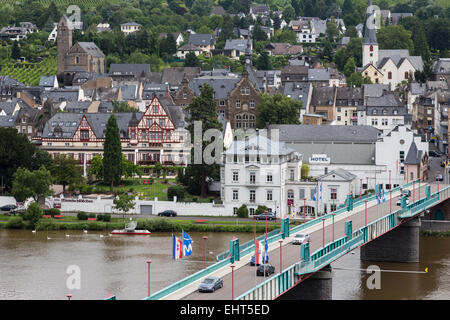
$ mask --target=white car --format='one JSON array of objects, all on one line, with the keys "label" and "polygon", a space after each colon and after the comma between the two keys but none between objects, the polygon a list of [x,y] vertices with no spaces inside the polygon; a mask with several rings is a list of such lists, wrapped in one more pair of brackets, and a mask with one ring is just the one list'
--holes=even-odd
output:
[{"label": "white car", "polygon": [[[396,204],[397,206],[401,206],[401,198],[399,198]],[[409,200],[407,197],[406,199],[406,203],[408,206],[409,202]]]},{"label": "white car", "polygon": [[298,234],[297,233],[292,241],[292,244],[300,244],[305,243],[310,241],[310,237],[309,234],[305,234],[299,233]]}]

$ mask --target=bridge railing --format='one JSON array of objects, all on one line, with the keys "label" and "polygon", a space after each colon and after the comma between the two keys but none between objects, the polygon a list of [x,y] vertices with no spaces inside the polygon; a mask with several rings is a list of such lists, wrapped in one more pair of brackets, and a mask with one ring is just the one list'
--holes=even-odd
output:
[{"label": "bridge railing", "polygon": [[169,286],[153,294],[149,297],[144,298],[144,300],[157,300],[163,298],[168,295],[196,281],[225,266],[231,263],[230,259],[226,259],[222,261],[209,266],[208,267],[197,272],[184,278],[177,282],[176,282]]}]

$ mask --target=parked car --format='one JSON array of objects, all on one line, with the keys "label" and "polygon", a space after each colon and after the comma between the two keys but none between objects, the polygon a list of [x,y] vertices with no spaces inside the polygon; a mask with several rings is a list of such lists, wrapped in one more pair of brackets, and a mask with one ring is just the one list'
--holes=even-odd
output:
[{"label": "parked car", "polygon": [[310,238],[309,234],[307,234],[299,233],[295,235],[293,240],[292,243],[293,244],[300,244],[311,241],[310,240]]},{"label": "parked car", "polygon": [[1,211],[6,211],[8,212],[16,209],[17,207],[17,205],[9,204],[7,205],[5,205],[1,207],[0,208]]},{"label": "parked car", "polygon": [[443,181],[443,175],[442,174],[438,174],[436,177],[436,181]]},{"label": "parked car", "polygon": [[220,278],[211,276],[206,278],[205,278],[202,283],[200,283],[198,290],[200,292],[214,292],[215,290],[223,287],[223,280]]},{"label": "parked car", "polygon": [[[254,266],[255,264],[255,256],[253,255],[252,257],[251,255],[250,266]],[[268,255],[266,258],[263,254],[261,261],[262,260],[263,263],[267,263],[269,260]],[[257,264],[258,267],[261,264]]]},{"label": "parked car", "polygon": [[[396,204],[397,206],[401,206],[401,198],[399,198]],[[408,206],[409,202],[409,200],[407,197],[406,199],[406,203]]]},{"label": "parked car", "polygon": [[275,272],[275,267],[269,264],[262,264],[258,266],[257,271],[257,276],[268,276],[273,273]]},{"label": "parked car", "polygon": [[157,216],[164,216],[173,217],[177,216],[177,213],[173,210],[166,210],[157,214],[159,215]]},{"label": "parked car", "polygon": [[267,218],[267,220],[274,220],[276,219],[275,215],[271,212],[265,212],[267,213],[263,213],[256,216],[256,220],[266,220],[266,216]]},{"label": "parked car", "polygon": [[430,150],[429,152],[429,156],[432,157],[439,157],[443,155],[442,153],[438,151]]}]

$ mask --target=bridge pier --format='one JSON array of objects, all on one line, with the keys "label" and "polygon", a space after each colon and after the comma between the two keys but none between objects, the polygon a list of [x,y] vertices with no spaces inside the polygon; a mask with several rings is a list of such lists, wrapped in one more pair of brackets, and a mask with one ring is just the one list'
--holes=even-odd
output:
[{"label": "bridge pier", "polygon": [[372,241],[361,247],[360,256],[361,260],[376,261],[399,262],[419,262],[419,233],[421,225],[421,221],[420,218],[415,218],[399,226],[393,230]]},{"label": "bridge pier", "polygon": [[332,269],[330,265],[317,272],[288,291],[281,296],[276,299],[278,300],[332,300]]}]

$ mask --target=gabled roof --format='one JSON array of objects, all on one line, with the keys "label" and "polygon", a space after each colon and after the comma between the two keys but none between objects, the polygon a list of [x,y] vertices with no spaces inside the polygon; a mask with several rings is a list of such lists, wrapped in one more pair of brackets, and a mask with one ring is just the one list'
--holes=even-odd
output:
[{"label": "gabled roof", "polygon": [[245,52],[245,49],[246,51],[248,45],[252,46],[251,41],[252,40],[242,39],[227,39],[225,45],[224,50],[236,50],[241,52]]},{"label": "gabled roof", "polygon": [[229,155],[269,155],[287,155],[296,151],[289,147],[287,147],[285,143],[281,141],[272,140],[261,134],[253,134],[253,135],[243,140],[237,140],[233,141],[232,145],[223,153]]},{"label": "gabled roof", "polygon": [[423,152],[422,150],[418,150],[417,146],[414,141],[413,141],[409,149],[406,157],[404,162],[406,163],[404,164],[420,164],[422,159]]},{"label": "gabled roof", "polygon": [[54,75],[48,76],[41,76],[39,84],[39,86],[49,87],[53,87],[56,79],[56,76]]},{"label": "gabled roof", "polygon": [[357,176],[344,169],[340,168],[339,168],[328,172],[328,173],[318,177],[316,178],[320,181],[321,180],[326,180],[327,177],[332,177],[336,175],[340,177],[346,181],[353,181],[356,177]]},{"label": "gabled roof", "polygon": [[190,34],[189,40],[188,43],[191,44],[198,46],[201,45],[210,45],[214,44],[214,39],[212,35],[210,34]]},{"label": "gabled roof", "polygon": [[[88,54],[95,57],[99,57],[100,58],[105,57],[104,53],[100,50],[94,42],[77,42],[78,45]],[[72,50],[72,48],[73,48],[77,45],[75,45],[68,51],[71,52]]]},{"label": "gabled roof", "polygon": [[114,64],[114,63],[110,65],[109,74],[112,75],[133,75],[136,77],[141,77],[142,74],[146,75],[147,74],[151,72],[151,68],[150,64]]}]

